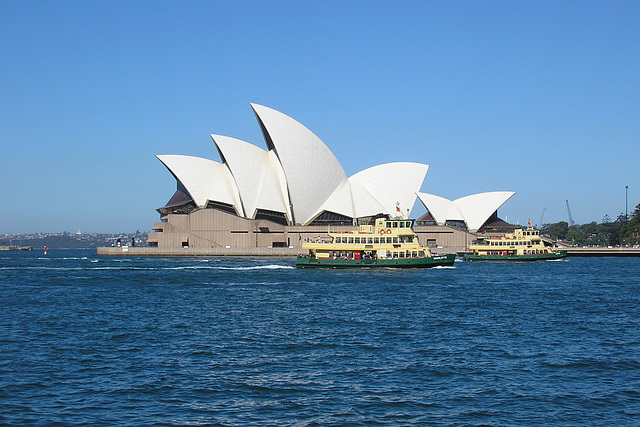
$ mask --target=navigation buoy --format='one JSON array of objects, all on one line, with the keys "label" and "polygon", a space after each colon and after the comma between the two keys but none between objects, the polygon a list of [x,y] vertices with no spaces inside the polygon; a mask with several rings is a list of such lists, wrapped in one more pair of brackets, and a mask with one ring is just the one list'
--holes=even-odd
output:
[{"label": "navigation buoy", "polygon": [[46,245],[44,247],[44,255],[48,255],[47,254],[48,249]]}]

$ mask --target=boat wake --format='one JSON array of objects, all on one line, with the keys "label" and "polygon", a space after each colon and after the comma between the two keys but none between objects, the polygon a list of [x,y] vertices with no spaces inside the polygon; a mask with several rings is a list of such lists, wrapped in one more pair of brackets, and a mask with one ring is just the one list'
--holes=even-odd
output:
[{"label": "boat wake", "polygon": [[276,270],[283,269],[288,270],[296,268],[292,266],[280,265],[266,265],[262,266],[258,266],[236,267],[213,267],[221,270]]},{"label": "boat wake", "polygon": [[[294,270],[295,266],[281,265],[245,266],[232,267],[216,266],[186,266],[166,267],[122,266],[100,266],[96,265],[91,267],[81,266],[66,267],[40,266],[27,267],[17,266],[1,266],[0,270],[32,270],[55,271],[96,271],[101,270],[124,271],[160,271],[183,270],[213,270],[236,271],[269,270]],[[90,260],[90,264],[98,264],[99,260]]]},{"label": "boat wake", "polygon": [[202,265],[198,266],[185,266],[173,267],[157,268],[163,270],[221,270],[240,271],[263,270],[278,270],[283,269],[287,270],[296,268],[292,266],[282,265],[272,265],[252,266],[239,266],[235,267],[217,266],[206,266]]}]

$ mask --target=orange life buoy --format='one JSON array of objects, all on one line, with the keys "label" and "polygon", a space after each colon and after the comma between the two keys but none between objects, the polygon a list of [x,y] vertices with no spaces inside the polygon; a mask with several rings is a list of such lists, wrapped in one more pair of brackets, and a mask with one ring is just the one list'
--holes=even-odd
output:
[{"label": "orange life buoy", "polygon": [[385,230],[384,229],[380,229],[379,232],[379,234],[385,234]]},{"label": "orange life buoy", "polygon": [[387,234],[391,234],[391,229],[387,229],[386,232]]}]

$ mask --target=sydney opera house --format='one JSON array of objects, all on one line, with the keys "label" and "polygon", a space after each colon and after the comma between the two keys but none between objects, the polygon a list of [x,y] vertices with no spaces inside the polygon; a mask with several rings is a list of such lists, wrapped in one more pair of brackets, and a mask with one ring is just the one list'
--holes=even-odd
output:
[{"label": "sydney opera house", "polygon": [[346,230],[367,223],[380,216],[397,217],[411,217],[411,212],[418,199],[425,207],[427,213],[420,218],[415,229],[422,242],[434,247],[464,249],[469,234],[496,226],[509,227],[497,217],[497,210],[515,193],[506,191],[475,194],[454,201],[420,191],[429,168],[426,164],[407,161],[381,164],[348,176],[329,148],[312,132],[300,123],[283,113],[261,105],[251,104],[264,138],[266,149],[241,140],[215,134],[211,136],[221,161],[182,155],[160,155],[156,156],[176,179],[177,189],[166,205],[158,209],[160,220],[149,235],[149,245],[164,248],[256,248],[299,247],[304,240],[326,235],[328,228]]}]

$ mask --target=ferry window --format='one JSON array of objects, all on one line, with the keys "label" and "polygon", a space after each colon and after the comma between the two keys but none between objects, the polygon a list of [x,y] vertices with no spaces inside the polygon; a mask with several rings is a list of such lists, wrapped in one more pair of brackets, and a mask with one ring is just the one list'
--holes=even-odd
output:
[{"label": "ferry window", "polygon": [[360,238],[358,237],[355,238],[355,243],[358,244],[360,244]]},{"label": "ferry window", "polygon": [[415,258],[417,257],[417,251],[412,251],[412,257]]},{"label": "ferry window", "polygon": [[391,228],[391,222],[389,221],[387,222],[386,223],[386,228]]},{"label": "ferry window", "polygon": [[392,239],[391,237],[387,237],[386,239],[386,243],[390,244],[392,243]]},{"label": "ferry window", "polygon": [[398,237],[393,237],[393,243],[396,243],[397,245],[398,241]]},{"label": "ferry window", "polygon": [[369,237],[368,239],[367,237],[367,243],[369,244],[373,244],[373,238]]},{"label": "ferry window", "polygon": [[404,252],[400,252],[399,254],[399,258],[404,258],[405,253]]},{"label": "ferry window", "polygon": [[404,228],[405,227],[405,223],[404,222],[400,222],[399,224],[400,228]]},{"label": "ferry window", "polygon": [[398,223],[399,222],[395,221],[393,222],[392,223],[393,227],[391,228],[398,228]]},{"label": "ferry window", "polygon": [[351,244],[355,243],[354,242],[354,238],[353,237],[349,237],[348,239],[348,243]]},{"label": "ferry window", "polygon": [[377,237],[374,238],[374,243],[377,244],[379,244],[379,238]]},{"label": "ferry window", "polygon": [[425,252],[423,251],[418,251],[418,255],[420,258],[424,258],[425,256]]}]

